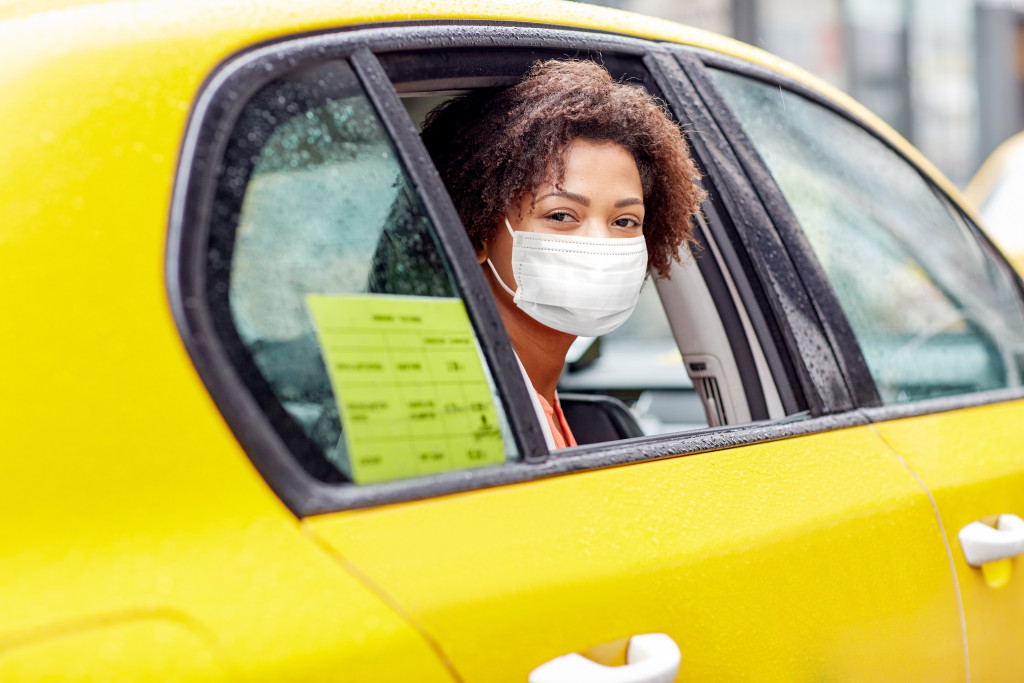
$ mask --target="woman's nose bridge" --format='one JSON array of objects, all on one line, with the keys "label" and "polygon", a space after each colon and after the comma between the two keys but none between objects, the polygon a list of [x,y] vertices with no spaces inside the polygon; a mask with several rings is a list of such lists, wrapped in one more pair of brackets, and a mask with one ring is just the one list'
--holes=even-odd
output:
[{"label": "woman's nose bridge", "polygon": [[613,236],[611,226],[603,218],[596,216],[589,216],[582,222],[580,234],[587,237],[597,237],[604,238]]}]

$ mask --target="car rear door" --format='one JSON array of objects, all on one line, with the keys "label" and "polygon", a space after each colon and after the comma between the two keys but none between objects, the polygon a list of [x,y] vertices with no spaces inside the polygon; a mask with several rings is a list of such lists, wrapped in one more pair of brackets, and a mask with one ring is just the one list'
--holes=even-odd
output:
[{"label": "car rear door", "polygon": [[828,283],[817,289],[847,338],[856,342],[847,365],[867,370],[878,396],[863,392],[857,400],[879,434],[928,489],[940,518],[962,600],[971,675],[978,680],[1018,680],[1024,667],[1024,585],[1017,556],[1024,553],[1024,452],[1022,368],[1024,364],[1024,309],[1018,277],[948,195],[893,147],[838,107],[828,105],[792,83],[720,59],[711,76],[754,145],[746,145],[753,167],[763,161],[780,186],[799,226],[793,233],[794,244],[804,238]]},{"label": "car rear door", "polygon": [[[441,25],[349,31],[265,46],[228,63],[214,78],[196,113],[171,250],[171,293],[190,353],[225,418],[268,482],[301,519],[308,536],[405,616],[463,681],[523,681],[538,665],[575,651],[607,664],[621,664],[631,636],[666,633],[681,649],[680,679],[768,679],[961,680],[965,676],[959,600],[938,520],[924,487],[860,412],[824,326],[757,193],[680,67],[662,48],[645,41],[534,27]],[[548,452],[479,266],[395,87],[435,95],[506,83],[534,60],[554,54],[596,58],[663,95],[688,127],[710,189],[707,234],[736,284],[731,305],[762,322],[755,339],[786,399],[786,418],[686,433],[653,436]],[[403,384],[397,370],[416,371],[430,344],[451,345],[431,377]],[[442,64],[462,75],[439,83],[418,67]],[[385,373],[388,384],[359,385],[360,372]],[[380,360],[382,348],[400,349],[401,360]],[[393,308],[412,299],[416,310]]]}]

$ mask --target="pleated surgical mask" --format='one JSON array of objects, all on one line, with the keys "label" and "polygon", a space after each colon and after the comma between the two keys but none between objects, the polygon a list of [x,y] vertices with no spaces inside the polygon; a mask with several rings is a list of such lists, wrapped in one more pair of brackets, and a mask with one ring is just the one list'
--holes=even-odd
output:
[{"label": "pleated surgical mask", "polygon": [[511,263],[516,286],[515,292],[504,283],[488,257],[487,262],[501,287],[511,295],[515,304],[528,315],[548,327],[570,334],[581,336],[599,336],[613,330],[625,322],[636,306],[647,271],[647,249],[643,235],[632,238],[597,238],[568,235],[514,231],[506,217],[505,224],[513,239]]}]

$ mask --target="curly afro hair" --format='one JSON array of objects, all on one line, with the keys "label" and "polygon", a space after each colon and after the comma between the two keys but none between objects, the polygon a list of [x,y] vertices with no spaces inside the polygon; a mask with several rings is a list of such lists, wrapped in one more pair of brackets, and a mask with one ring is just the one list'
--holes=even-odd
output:
[{"label": "curly afro hair", "polygon": [[574,139],[618,143],[631,154],[639,170],[646,208],[644,226],[650,269],[667,278],[671,260],[679,260],[692,241],[692,219],[705,195],[696,182],[699,177],[679,126],[668,116],[665,105],[641,88],[614,81],[604,67],[591,61],[550,61],[535,63],[521,82],[507,89],[478,91],[449,101],[429,112],[422,136],[476,249],[492,239],[504,216],[529,193],[536,199],[536,189],[548,179],[558,188],[564,180],[566,150]]}]

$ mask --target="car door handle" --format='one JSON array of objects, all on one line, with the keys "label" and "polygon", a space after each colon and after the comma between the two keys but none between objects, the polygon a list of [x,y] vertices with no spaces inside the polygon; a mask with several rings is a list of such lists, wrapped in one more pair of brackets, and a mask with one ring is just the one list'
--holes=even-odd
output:
[{"label": "car door handle", "polygon": [[1024,553],[1024,521],[1019,516],[1011,514],[1001,514],[998,519],[997,526],[994,528],[981,522],[972,522],[961,529],[958,536],[965,559],[970,566],[979,567],[984,564],[1010,558]]},{"label": "car door handle", "polygon": [[632,636],[628,645],[625,666],[605,666],[576,653],[559,656],[543,664],[532,671],[528,679],[529,683],[670,683],[675,680],[681,661],[680,649],[668,635],[659,633]]}]

